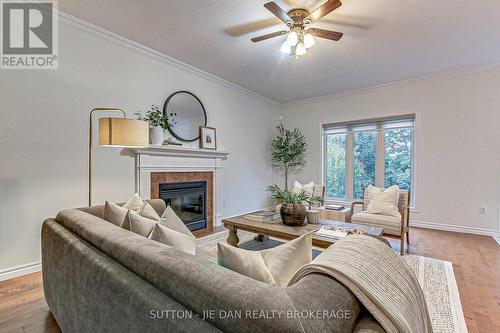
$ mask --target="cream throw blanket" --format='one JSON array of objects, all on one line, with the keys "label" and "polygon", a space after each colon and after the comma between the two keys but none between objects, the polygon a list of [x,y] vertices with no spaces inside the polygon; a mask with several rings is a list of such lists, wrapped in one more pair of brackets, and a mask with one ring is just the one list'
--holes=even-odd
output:
[{"label": "cream throw blanket", "polygon": [[305,276],[312,273],[320,273],[328,275],[339,281],[351,291],[387,332],[392,333],[431,333],[432,329],[428,310],[423,293],[416,277],[404,260],[384,243],[372,237],[364,235],[354,235],[343,238],[331,246],[310,263],[301,267],[290,280],[289,285],[293,284]]}]

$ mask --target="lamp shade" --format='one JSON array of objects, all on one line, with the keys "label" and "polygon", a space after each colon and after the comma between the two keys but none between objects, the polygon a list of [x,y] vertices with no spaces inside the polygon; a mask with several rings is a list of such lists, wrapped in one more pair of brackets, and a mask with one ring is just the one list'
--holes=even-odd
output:
[{"label": "lamp shade", "polygon": [[147,122],[140,120],[136,120],[124,118],[99,118],[99,144],[105,146],[132,147],[147,147],[149,144],[149,127]]}]

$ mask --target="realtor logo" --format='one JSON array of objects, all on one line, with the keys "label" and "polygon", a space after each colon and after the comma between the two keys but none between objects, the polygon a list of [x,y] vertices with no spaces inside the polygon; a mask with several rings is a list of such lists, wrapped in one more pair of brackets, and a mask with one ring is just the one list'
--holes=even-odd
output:
[{"label": "realtor logo", "polygon": [[27,1],[1,0],[1,56],[0,68],[5,69],[58,69],[58,59],[57,52],[58,48],[57,31],[58,33],[57,19],[54,19],[57,14],[57,3],[54,1]]}]

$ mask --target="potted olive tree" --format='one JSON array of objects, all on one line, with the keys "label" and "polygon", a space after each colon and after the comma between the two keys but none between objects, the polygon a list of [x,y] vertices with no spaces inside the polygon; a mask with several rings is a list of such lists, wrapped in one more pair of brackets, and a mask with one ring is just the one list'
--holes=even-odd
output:
[{"label": "potted olive tree", "polygon": [[148,110],[144,119],[144,120],[148,122],[150,126],[150,134],[151,144],[154,145],[161,146],[164,141],[164,131],[176,123],[173,118],[177,114],[173,112],[164,115],[159,109],[159,107],[155,105],[152,105],[150,110]]},{"label": "potted olive tree", "polygon": [[280,201],[281,203],[280,213],[282,222],[287,225],[296,226],[300,226],[304,224],[305,219],[307,212],[306,204],[310,206],[314,204],[323,202],[323,198],[320,196],[310,196],[304,191],[297,193],[292,193],[287,190],[283,190],[276,185],[272,185],[267,188],[267,190],[276,201]]},{"label": "potted olive tree", "polygon": [[290,170],[299,171],[306,163],[305,156],[307,147],[307,143],[305,141],[305,137],[301,131],[297,128],[291,129],[286,129],[282,124],[276,125],[277,133],[272,142],[272,158],[273,166],[283,170],[285,179],[285,190],[288,190],[288,174]]}]

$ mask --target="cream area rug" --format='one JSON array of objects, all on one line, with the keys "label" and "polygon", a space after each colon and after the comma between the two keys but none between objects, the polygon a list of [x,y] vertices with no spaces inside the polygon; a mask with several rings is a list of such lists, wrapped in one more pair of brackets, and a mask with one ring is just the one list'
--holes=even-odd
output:
[{"label": "cream area rug", "polygon": [[[402,257],[410,267],[417,277],[426,299],[431,318],[433,333],[458,333],[467,332],[467,329],[460,300],[458,288],[455,278],[451,262],[415,255],[406,255]],[[217,253],[217,243],[225,243],[229,232],[226,230],[221,232],[198,239],[198,246],[212,254],[215,260]],[[238,236],[242,245],[245,243],[251,244],[256,234],[242,231],[238,231]],[[285,241],[274,238],[271,238],[276,243]],[[314,251],[320,251],[320,248],[314,248]],[[255,246],[250,246],[250,248],[255,248]]]}]

